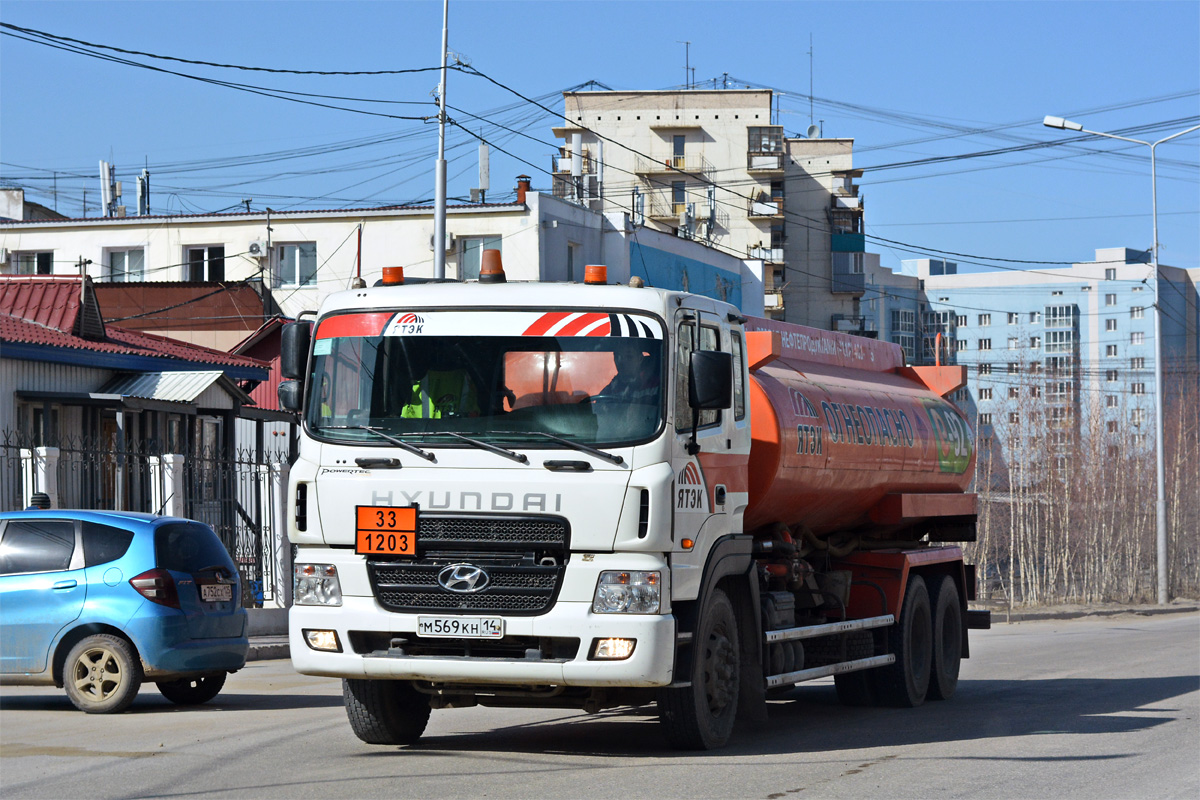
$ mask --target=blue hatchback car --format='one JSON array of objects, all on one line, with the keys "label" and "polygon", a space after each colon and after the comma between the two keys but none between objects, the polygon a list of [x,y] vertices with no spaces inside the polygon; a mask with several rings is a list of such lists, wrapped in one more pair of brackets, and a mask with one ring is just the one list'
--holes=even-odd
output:
[{"label": "blue hatchback car", "polygon": [[228,674],[244,666],[248,650],[247,623],[236,565],[210,526],[190,520],[136,513],[75,510],[42,510],[0,513],[0,684],[51,684],[63,688],[76,707],[88,713],[122,712],[132,703],[144,681],[153,681],[168,700],[181,705],[204,703],[218,695]]}]

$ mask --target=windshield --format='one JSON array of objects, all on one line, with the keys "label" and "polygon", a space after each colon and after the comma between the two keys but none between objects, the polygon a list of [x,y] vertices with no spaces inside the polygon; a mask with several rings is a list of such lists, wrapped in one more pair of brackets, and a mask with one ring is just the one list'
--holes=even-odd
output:
[{"label": "windshield", "polygon": [[314,364],[306,421],[313,433],[327,439],[388,444],[370,429],[409,441],[460,446],[456,433],[484,441],[550,447],[559,446],[546,434],[583,444],[618,445],[647,440],[660,429],[665,405],[661,378],[664,356],[662,323],[650,316],[628,313],[447,311],[443,312],[376,312],[343,314],[323,319],[315,331]]}]

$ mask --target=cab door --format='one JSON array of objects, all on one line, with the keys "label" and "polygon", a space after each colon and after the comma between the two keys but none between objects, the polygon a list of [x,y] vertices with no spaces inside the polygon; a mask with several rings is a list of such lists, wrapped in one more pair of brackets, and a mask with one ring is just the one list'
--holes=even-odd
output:
[{"label": "cab door", "polygon": [[[747,464],[750,442],[749,418],[746,409],[744,348],[740,332],[714,309],[697,308],[679,309],[674,322],[673,383],[672,391],[674,436],[672,456],[676,551],[672,559],[673,567],[678,567],[672,595],[680,600],[695,597],[706,555],[717,539],[731,532],[740,532],[740,515],[745,506]],[[697,417],[695,447],[691,445],[694,413],[688,403],[688,369],[691,353],[700,350],[732,352],[734,362],[734,396],[730,409],[700,411]],[[694,543],[691,548],[682,547],[685,539]]]}]

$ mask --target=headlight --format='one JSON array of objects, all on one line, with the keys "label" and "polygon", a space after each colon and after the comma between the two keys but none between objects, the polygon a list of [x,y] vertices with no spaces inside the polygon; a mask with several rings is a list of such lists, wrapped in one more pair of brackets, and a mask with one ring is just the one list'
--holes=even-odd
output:
[{"label": "headlight", "polygon": [[294,604],[299,605],[338,606],[342,605],[342,599],[336,566],[327,564],[307,564],[297,563],[294,567]]},{"label": "headlight", "polygon": [[594,596],[592,610],[596,613],[625,613],[648,614],[658,613],[660,606],[661,574],[657,571],[604,571],[600,575]]}]

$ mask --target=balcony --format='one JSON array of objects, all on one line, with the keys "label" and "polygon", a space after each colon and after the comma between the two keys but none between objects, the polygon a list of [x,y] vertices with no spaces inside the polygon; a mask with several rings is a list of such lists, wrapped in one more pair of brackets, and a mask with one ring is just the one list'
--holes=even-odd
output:
[{"label": "balcony", "polygon": [[782,291],[778,290],[769,290],[764,293],[764,308],[768,311],[783,311],[784,305]]},{"label": "balcony", "polygon": [[666,174],[678,174],[682,172],[692,174],[706,174],[712,171],[711,164],[702,156],[698,154],[672,155],[648,158],[639,158],[634,172],[643,175]]},{"label": "balcony", "polygon": [[783,247],[768,247],[756,246],[748,248],[747,253],[747,257],[751,259],[760,259],[769,264],[778,264],[784,262]]},{"label": "balcony", "polygon": [[784,169],[784,158],[782,152],[773,153],[752,151],[747,153],[747,171],[760,174],[775,173],[782,173]]},{"label": "balcony", "polygon": [[750,219],[757,219],[759,220],[783,218],[783,198],[775,198],[773,199],[761,199],[749,201],[747,214]]},{"label": "balcony", "polygon": [[865,291],[865,277],[863,273],[862,253],[840,252],[832,252],[831,292],[835,294],[847,294],[862,295]]},{"label": "balcony", "polygon": [[861,253],[865,252],[865,238],[863,233],[833,233],[831,236],[831,250],[835,253]]},{"label": "balcony", "polygon": [[646,196],[645,207],[646,216],[657,221],[677,221],[687,210],[688,202],[674,202],[666,197],[651,194]]}]

